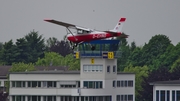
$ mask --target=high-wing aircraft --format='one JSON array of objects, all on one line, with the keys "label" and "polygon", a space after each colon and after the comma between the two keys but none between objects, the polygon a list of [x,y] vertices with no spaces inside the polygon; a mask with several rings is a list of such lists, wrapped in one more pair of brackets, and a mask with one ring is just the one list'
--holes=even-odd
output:
[{"label": "high-wing aircraft", "polygon": [[[126,20],[127,19],[123,17],[121,18],[120,19],[117,24],[114,28],[114,29],[106,31],[101,31],[93,30],[88,28],[82,27],[72,24],[59,21],[51,19],[45,19],[44,21],[50,22],[55,24],[63,26],[67,28],[68,33],[66,37],[69,41],[72,48],[73,49],[79,45],[80,44],[84,42],[90,42],[96,40],[107,39],[115,37],[119,37],[126,38],[129,36],[127,35],[126,35],[121,32],[123,25]],[[77,31],[73,32],[69,29],[74,29]],[[94,50],[95,48],[95,46],[92,46],[91,49]],[[74,45],[72,44],[73,42],[74,44]]]}]

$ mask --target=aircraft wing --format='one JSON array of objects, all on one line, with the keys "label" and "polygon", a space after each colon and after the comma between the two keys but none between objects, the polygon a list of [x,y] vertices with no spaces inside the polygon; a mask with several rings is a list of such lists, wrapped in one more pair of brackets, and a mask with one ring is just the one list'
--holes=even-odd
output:
[{"label": "aircraft wing", "polygon": [[46,19],[43,21],[45,21],[59,25],[66,27],[76,27],[76,25],[71,24],[59,21],[51,19]]},{"label": "aircraft wing", "polygon": [[[123,33],[118,37],[124,38],[128,38],[126,37],[130,36]],[[111,34],[117,34],[117,32],[109,31],[104,31]]]},{"label": "aircraft wing", "polygon": [[92,31],[90,29],[78,26],[68,23],[66,23],[64,22],[51,19],[47,19],[43,20],[45,21],[59,25],[63,26],[69,28],[67,27],[79,29],[86,31]]}]

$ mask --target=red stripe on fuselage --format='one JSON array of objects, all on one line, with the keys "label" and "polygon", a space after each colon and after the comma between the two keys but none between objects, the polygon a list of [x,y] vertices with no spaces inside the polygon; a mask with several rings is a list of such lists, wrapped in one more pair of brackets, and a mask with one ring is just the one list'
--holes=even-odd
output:
[{"label": "red stripe on fuselage", "polygon": [[95,40],[103,39],[112,37],[119,36],[122,34],[120,33],[115,34],[105,33],[99,33],[97,34],[88,34],[80,35],[68,36],[67,39],[72,42],[76,43],[83,42],[89,42]]}]

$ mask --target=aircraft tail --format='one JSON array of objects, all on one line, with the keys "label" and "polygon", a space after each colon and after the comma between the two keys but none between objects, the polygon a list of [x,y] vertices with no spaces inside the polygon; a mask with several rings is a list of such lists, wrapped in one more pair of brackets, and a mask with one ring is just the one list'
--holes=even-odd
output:
[{"label": "aircraft tail", "polygon": [[121,18],[120,18],[119,22],[117,24],[112,31],[111,29],[110,31],[115,32],[121,32],[122,30],[123,25],[126,20],[127,19],[123,17]]}]

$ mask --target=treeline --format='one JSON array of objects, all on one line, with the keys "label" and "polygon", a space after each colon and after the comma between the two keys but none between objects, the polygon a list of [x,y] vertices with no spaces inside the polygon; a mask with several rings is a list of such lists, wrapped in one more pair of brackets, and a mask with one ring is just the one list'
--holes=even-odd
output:
[{"label": "treeline", "polygon": [[[136,82],[135,86],[136,90],[136,101],[152,101],[152,86],[149,85],[149,82],[165,80],[174,80],[179,78],[180,71],[179,66],[180,68],[180,42],[176,45],[172,44],[170,39],[165,35],[155,35],[150,39],[148,43],[146,43],[142,46],[137,46],[135,42],[133,42],[129,45],[126,39],[117,38],[121,41],[118,51],[121,51],[121,56],[117,60],[118,71],[128,72],[132,72],[136,73]],[[17,39],[15,43],[12,42],[12,40],[0,44],[0,65],[11,65],[14,67],[9,71],[23,71],[29,69],[30,70],[34,70],[34,66],[68,66],[70,70],[80,70],[80,61],[73,58],[73,52],[67,42],[63,40],[59,41],[58,39],[53,37],[46,40],[40,35],[36,31],[32,31],[26,35],[22,38]]]}]

